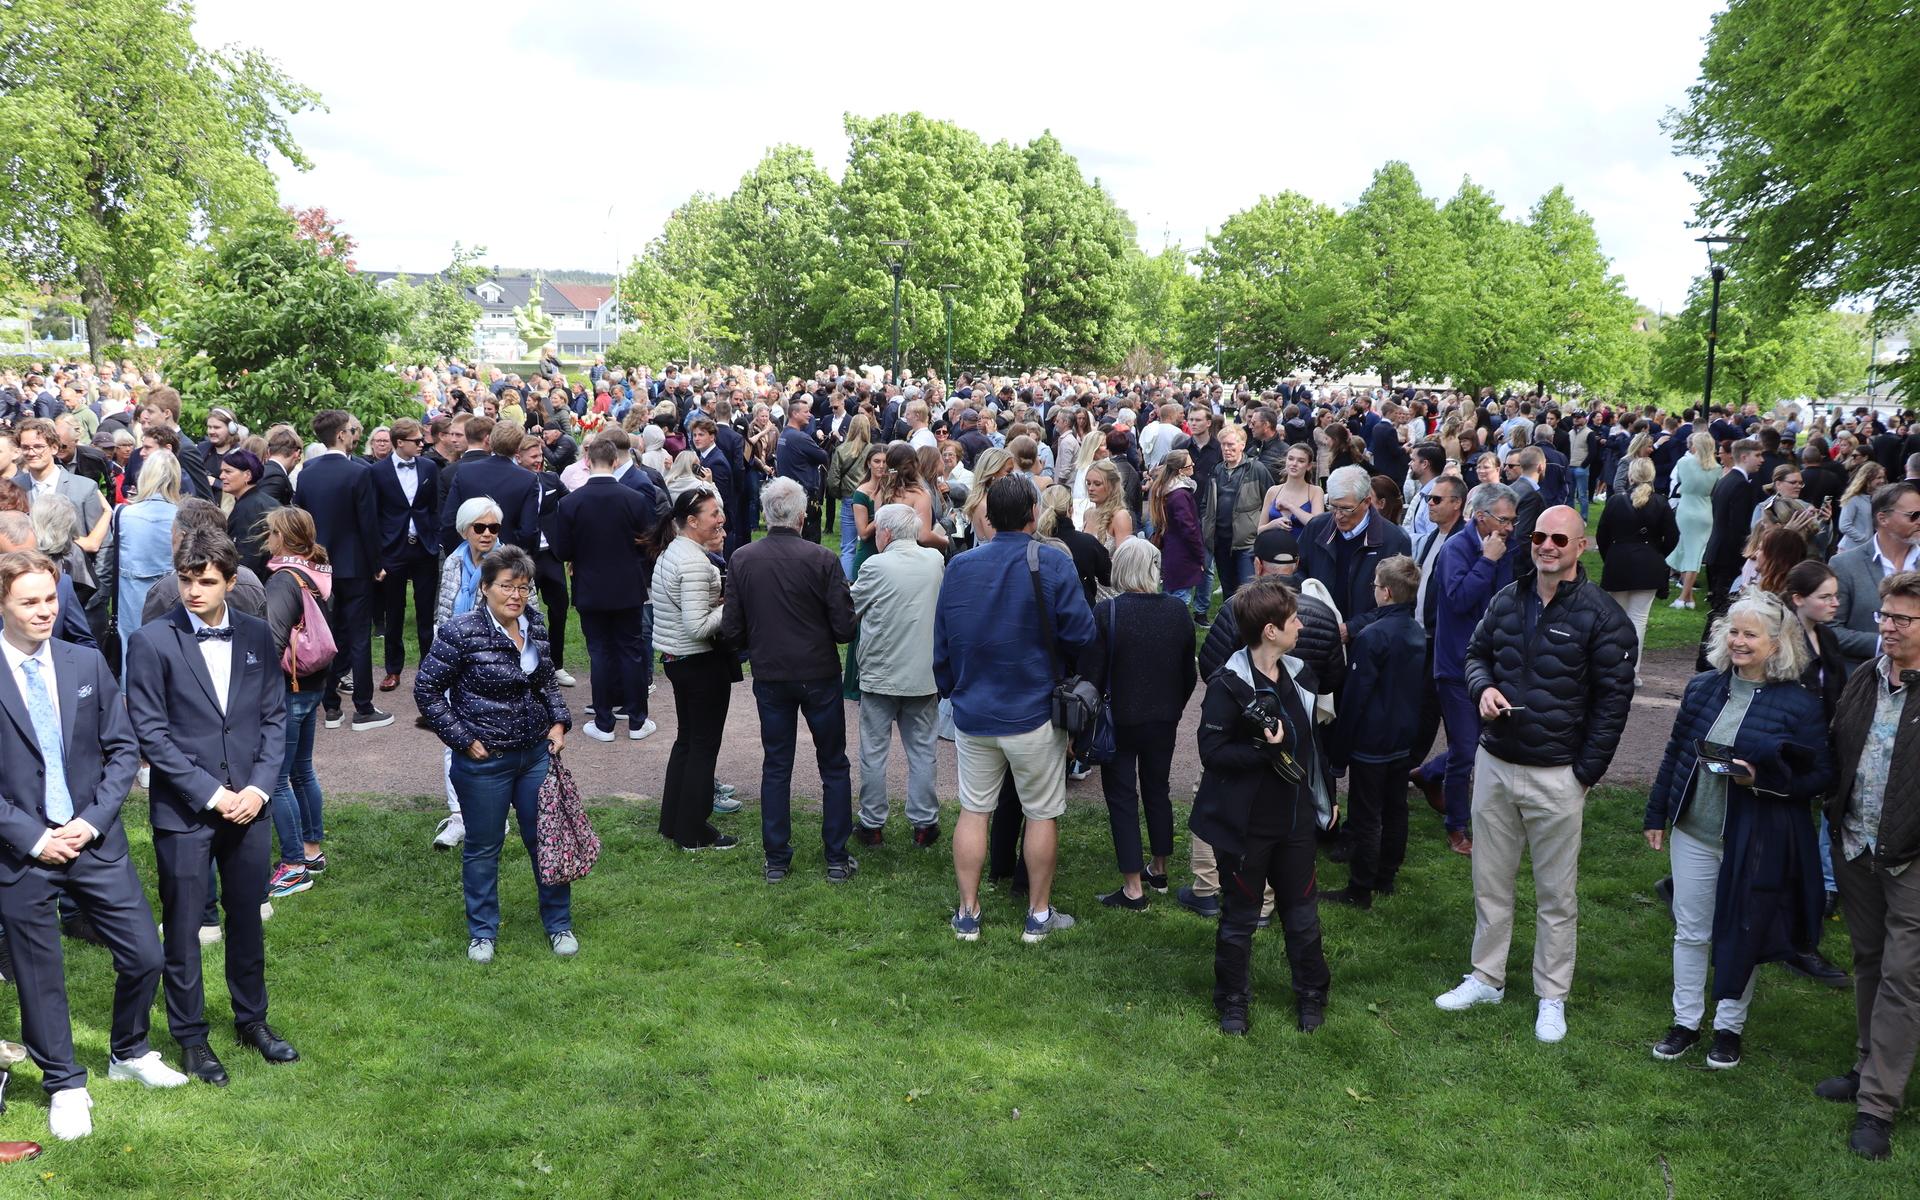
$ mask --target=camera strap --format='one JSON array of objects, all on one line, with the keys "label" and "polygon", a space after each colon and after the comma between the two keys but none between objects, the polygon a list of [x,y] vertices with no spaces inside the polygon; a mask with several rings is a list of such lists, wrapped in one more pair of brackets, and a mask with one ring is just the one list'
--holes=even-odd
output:
[{"label": "camera strap", "polygon": [[1030,536],[1026,551],[1026,561],[1041,629],[1055,684],[1062,682],[1063,673],[1057,649],[1054,627],[1050,611],[1045,599],[1040,574],[1040,541]]}]

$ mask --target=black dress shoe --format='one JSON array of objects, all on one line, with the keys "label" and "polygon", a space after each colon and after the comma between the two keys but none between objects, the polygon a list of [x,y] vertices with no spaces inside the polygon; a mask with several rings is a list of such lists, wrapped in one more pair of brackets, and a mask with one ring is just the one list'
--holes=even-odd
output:
[{"label": "black dress shoe", "polygon": [[184,1073],[193,1078],[217,1087],[226,1087],[229,1082],[229,1077],[222,1063],[206,1044],[185,1047],[183,1067]]},{"label": "black dress shoe", "polygon": [[1302,996],[1298,998],[1296,1007],[1298,1028],[1304,1033],[1312,1033],[1324,1023],[1325,999],[1320,997]]},{"label": "black dress shoe", "polygon": [[1350,883],[1346,888],[1320,893],[1318,897],[1320,902],[1348,906],[1364,910],[1370,910],[1372,906],[1372,894],[1370,890]]},{"label": "black dress shoe", "polygon": [[1816,1084],[1813,1090],[1816,1097],[1836,1102],[1852,1104],[1856,1101],[1859,1085],[1859,1074],[1857,1070],[1851,1070],[1844,1075],[1827,1078]]},{"label": "black dress shoe", "polygon": [[1817,951],[1811,951],[1783,960],[1783,965],[1793,972],[1818,983],[1835,988],[1845,988],[1853,985],[1851,976],[1827,960]]},{"label": "black dress shoe", "polygon": [[1673,914],[1674,896],[1674,885],[1671,877],[1666,877],[1657,882],[1654,888],[1654,893],[1657,899],[1663,903],[1671,918]]},{"label": "black dress shoe", "polygon": [[241,1042],[258,1050],[266,1061],[278,1064],[296,1062],[299,1058],[297,1051],[264,1022],[253,1022],[235,1028]]},{"label": "black dress shoe", "polygon": [[1848,1143],[1850,1149],[1859,1156],[1872,1160],[1884,1160],[1890,1157],[1891,1147],[1891,1124],[1888,1120],[1861,1113],[1856,1116],[1855,1124]]},{"label": "black dress shoe", "polygon": [[75,916],[63,923],[62,932],[65,937],[95,945],[106,946],[105,942],[88,917],[83,913]]}]

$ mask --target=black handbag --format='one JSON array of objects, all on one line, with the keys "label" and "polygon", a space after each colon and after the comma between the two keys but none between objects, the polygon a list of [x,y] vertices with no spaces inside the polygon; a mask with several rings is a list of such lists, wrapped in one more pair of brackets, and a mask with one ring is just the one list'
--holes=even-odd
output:
[{"label": "black handbag", "polygon": [[1058,653],[1052,615],[1046,601],[1040,578],[1039,564],[1040,542],[1033,540],[1028,543],[1026,560],[1041,625],[1041,632],[1053,670],[1054,684],[1051,700],[1052,722],[1069,735],[1076,757],[1080,757],[1098,722],[1102,704],[1101,694],[1091,683],[1076,675],[1066,675]]}]

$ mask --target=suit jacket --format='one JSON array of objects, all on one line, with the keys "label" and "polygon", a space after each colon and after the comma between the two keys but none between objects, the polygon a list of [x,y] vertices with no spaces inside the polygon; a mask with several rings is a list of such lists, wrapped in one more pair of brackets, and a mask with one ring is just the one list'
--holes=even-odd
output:
[{"label": "suit jacket", "polygon": [[379,546],[377,505],[370,467],[340,453],[319,454],[301,468],[294,501],[313,517],[317,541],[327,549],[336,581],[371,580],[379,567]]},{"label": "suit jacket", "polygon": [[128,645],[128,709],[140,749],[150,766],[150,816],[155,831],[185,833],[224,820],[206,806],[221,785],[236,791],[252,786],[271,798],[285,752],[286,684],[267,622],[229,607],[227,617],[232,629],[232,663],[225,709],[218,704],[214,686],[184,606],[135,631]]},{"label": "suit jacket", "polygon": [[1512,576],[1517,582],[1531,579],[1535,572],[1530,550],[1529,540],[1540,516],[1548,506],[1544,495],[1538,485],[1521,485],[1513,487],[1517,497],[1516,518],[1508,543],[1511,550],[1518,551],[1518,558],[1512,558]]},{"label": "suit jacket", "polygon": [[[96,484],[61,467],[54,488],[55,494],[67,498],[76,506],[80,520],[75,534],[82,535],[89,533],[104,511],[106,505]],[[34,482],[27,471],[21,470],[12,480],[27,493],[30,502],[34,492]]]},{"label": "suit jacket", "polygon": [[723,499],[730,517],[738,513],[738,519],[744,524],[746,488],[743,476],[734,474],[732,466],[717,441],[704,453],[699,453],[700,464],[710,472],[715,489]]},{"label": "suit jacket", "polygon": [[639,609],[646,601],[650,587],[650,568],[635,541],[655,526],[655,514],[649,495],[622,485],[612,477],[595,475],[577,489],[559,499],[556,515],[549,529],[550,550],[558,558],[573,564],[572,604],[577,610],[594,612]]},{"label": "suit jacket", "polygon": [[271,496],[283,506],[294,504],[294,488],[286,469],[277,461],[269,459],[264,465],[264,473],[257,487]]},{"label": "suit jacket", "polygon": [[537,536],[535,554],[537,576],[544,581],[565,583],[566,573],[560,561],[551,551],[550,544],[559,501],[571,491],[555,472],[532,472],[536,488]]},{"label": "suit jacket", "polygon": [[[136,778],[141,754],[111,671],[97,650],[55,641],[51,644],[61,726],[65,775],[76,818],[84,820],[101,834],[81,853],[107,863],[126,858],[128,842],[119,819],[121,807]],[[51,825],[44,809],[45,766],[23,696],[14,682],[12,672],[0,668],[0,728],[12,727],[0,739],[0,886],[16,881],[30,860],[28,854]]]},{"label": "suit jacket", "polygon": [[57,583],[58,610],[53,635],[56,639],[82,647],[95,648],[96,643],[86,616],[86,611],[77,594],[70,577],[62,570]]},{"label": "suit jacket", "polygon": [[265,544],[266,533],[264,521],[268,513],[283,506],[259,486],[254,486],[235,502],[227,517],[227,531],[239,550],[241,563],[259,576],[266,575],[266,563],[269,557]]},{"label": "suit jacket", "polygon": [[1835,555],[1828,564],[1837,576],[1839,606],[1834,620],[1826,627],[1833,631],[1847,674],[1879,653],[1879,631],[1873,615],[1879,608],[1878,589],[1884,574],[1875,557],[1878,542],[1870,540],[1867,544]]},{"label": "suit jacket", "polygon": [[533,553],[539,545],[538,491],[533,475],[508,457],[489,454],[481,458],[463,459],[456,465],[455,478],[447,489],[441,511],[441,545],[451,547],[459,541],[454,526],[459,507],[469,498],[484,496],[491,498],[501,509],[505,527],[502,531],[502,540]]},{"label": "suit jacket", "polygon": [[[409,502],[400,479],[395,456],[389,456],[370,468],[375,496],[381,569],[392,570],[423,554],[440,559],[440,523],[438,519],[440,492],[439,473],[435,465],[422,455],[414,458],[415,489],[413,501]],[[408,539],[412,531],[417,531],[418,543],[410,543]]]},{"label": "suit jacket", "polygon": [[[746,467],[745,439],[741,433],[730,425],[716,424],[715,444],[724,453],[731,475],[733,491],[722,491],[722,497],[737,497],[744,503],[749,485]],[[740,506],[729,504],[730,511],[736,511]]]},{"label": "suit jacket", "polygon": [[1750,480],[1735,467],[1723,472],[1711,495],[1712,529],[1702,562],[1708,567],[1737,575],[1744,562],[1744,549],[1751,527],[1753,511],[1763,497],[1758,480]]},{"label": "suit jacket", "polygon": [[[217,503],[219,494],[209,479],[198,445],[182,437],[176,456],[181,470],[181,484],[183,496],[188,494]],[[144,461],[144,449],[137,444],[126,463],[126,473],[130,490],[138,484],[140,470]],[[134,430],[137,441],[138,431]]]},{"label": "suit jacket", "polygon": [[1335,543],[1341,537],[1330,512],[1316,515],[1299,535],[1300,574],[1320,581],[1328,590],[1348,625],[1375,608],[1373,585],[1376,566],[1384,559],[1396,555],[1412,555],[1411,542],[1406,532],[1376,511],[1369,513],[1367,524],[1355,540],[1346,578],[1340,578]]},{"label": "suit jacket", "polygon": [[793,479],[801,485],[810,499],[819,499],[824,493],[824,469],[829,457],[824,448],[815,443],[810,435],[792,427],[782,429],[776,448],[776,476]]}]

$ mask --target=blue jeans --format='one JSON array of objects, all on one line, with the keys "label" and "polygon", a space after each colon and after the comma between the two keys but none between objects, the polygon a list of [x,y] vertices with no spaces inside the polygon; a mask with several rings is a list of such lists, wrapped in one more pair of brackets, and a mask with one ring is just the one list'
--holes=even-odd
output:
[{"label": "blue jeans", "polygon": [[1464,680],[1436,679],[1436,687],[1442,720],[1447,734],[1447,749],[1419,768],[1418,775],[1429,781],[1441,776],[1445,803],[1445,828],[1450,832],[1468,830],[1471,819],[1471,783],[1475,753],[1481,731],[1478,709],[1468,696]]},{"label": "blue jeans", "polygon": [[1578,509],[1583,523],[1588,518],[1590,495],[1590,484],[1588,467],[1583,466],[1569,468],[1570,484],[1574,504]]},{"label": "blue jeans", "polygon": [[290,689],[287,694],[288,717],[285,751],[271,805],[274,828],[281,844],[281,862],[298,865],[305,863],[304,844],[323,842],[322,793],[312,762],[321,696],[317,690],[296,693]]},{"label": "blue jeans", "polygon": [[854,577],[854,563],[859,541],[857,531],[852,496],[841,499],[839,521],[841,543],[840,558],[843,572],[850,583]]},{"label": "blue jeans", "polygon": [[1191,609],[1196,623],[1206,621],[1211,608],[1214,572],[1211,557],[1205,560],[1201,577],[1197,584],[1191,589],[1192,599]]},{"label": "blue jeans", "polygon": [[570,930],[570,885],[538,885],[537,817],[539,789],[548,771],[549,757],[545,740],[517,750],[495,751],[485,760],[475,761],[463,751],[454,752],[450,771],[466,826],[463,854],[462,879],[470,938],[497,939],[499,920],[498,873],[508,809],[517,814],[522,840],[535,867],[542,925],[549,934]]},{"label": "blue jeans", "polygon": [[1194,597],[1197,591],[1197,586],[1191,586],[1184,588],[1164,588],[1165,594],[1179,599],[1183,604],[1188,606],[1191,612]]},{"label": "blue jeans", "polygon": [[1228,542],[1216,542],[1214,557],[1215,567],[1219,576],[1223,605],[1243,585],[1251,581],[1254,575],[1252,548],[1236,553]]},{"label": "blue jeans", "polygon": [[822,812],[825,859],[830,864],[845,861],[852,823],[850,767],[846,753],[845,715],[839,677],[805,681],[752,681],[760,723],[763,754],[761,793],[763,845],[766,863],[786,867],[792,861],[790,809],[791,778],[799,719],[804,717],[816,750],[817,765],[823,782]]}]

